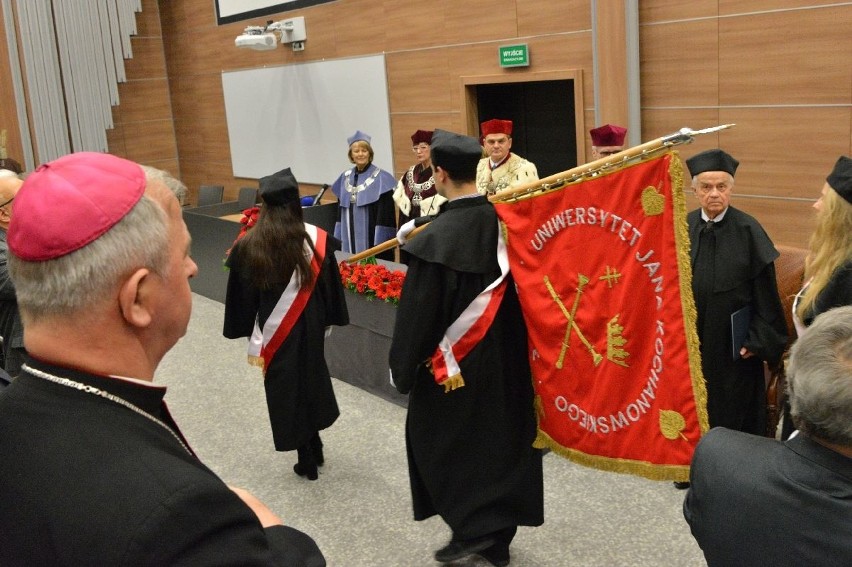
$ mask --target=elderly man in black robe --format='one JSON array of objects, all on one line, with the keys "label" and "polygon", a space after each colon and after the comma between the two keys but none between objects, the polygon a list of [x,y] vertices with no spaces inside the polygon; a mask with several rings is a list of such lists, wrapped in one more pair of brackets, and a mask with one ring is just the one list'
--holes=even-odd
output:
[{"label": "elderly man in black robe", "polygon": [[786,324],[777,289],[774,262],[779,255],[770,239],[756,219],[729,205],[738,161],[722,150],[711,149],[686,160],[692,179],[692,188],[702,207],[687,216],[691,245],[692,285],[697,311],[697,326],[702,362],[702,370],[707,386],[709,424],[760,435],[765,431],[765,389],[763,360],[775,365],[780,358],[787,342]]},{"label": "elderly man in black robe", "polygon": [[[399,306],[389,358],[392,376],[398,391],[409,394],[406,440],[415,520],[424,520],[438,513],[452,530],[452,541],[434,554],[437,562],[452,562],[477,553],[493,565],[504,566],[510,563],[509,546],[519,525],[534,526],[543,524],[543,487],[541,451],[532,447],[536,434],[531,373],[529,368],[526,329],[507,263],[501,261],[498,220],[492,205],[476,191],[475,172],[481,149],[475,138],[436,131],[431,148],[435,182],[440,194],[450,200],[421,234],[404,245],[411,258]],[[484,304],[490,306],[480,311],[472,307]]]}]

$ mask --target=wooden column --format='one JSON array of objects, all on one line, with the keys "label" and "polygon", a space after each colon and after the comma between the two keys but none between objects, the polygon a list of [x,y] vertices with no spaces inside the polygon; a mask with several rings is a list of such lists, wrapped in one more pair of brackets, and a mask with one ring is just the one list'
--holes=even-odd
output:
[{"label": "wooden column", "polygon": [[3,103],[0,107],[0,131],[6,130],[6,149],[8,157],[17,160],[23,167],[24,157],[20,131],[20,123],[18,118],[10,58],[10,54],[7,41],[6,26],[6,17],[13,26],[15,21],[12,13],[8,14],[0,8],[0,99]]},{"label": "wooden column", "polygon": [[626,5],[629,0],[593,0],[593,26],[595,82],[595,113],[596,123],[589,127],[596,127],[607,123],[628,126],[629,122],[628,87],[627,36]]}]

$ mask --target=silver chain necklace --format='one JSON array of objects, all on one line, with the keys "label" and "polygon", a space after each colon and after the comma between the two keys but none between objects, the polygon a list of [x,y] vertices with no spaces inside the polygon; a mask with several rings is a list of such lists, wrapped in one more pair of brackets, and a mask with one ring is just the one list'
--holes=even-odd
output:
[{"label": "silver chain necklace", "polygon": [[375,180],[381,170],[377,167],[372,174],[365,180],[357,186],[353,186],[350,182],[351,175],[353,170],[348,170],[345,174],[345,187],[350,196],[350,202],[355,203],[357,199],[357,194],[359,193],[371,185]]},{"label": "silver chain necklace", "polygon": [[193,455],[192,451],[188,447],[175,432],[172,428],[162,421],[133,404],[122,398],[100,389],[78,382],[65,378],[53,375],[30,367],[24,363],[21,368],[36,377],[64,386],[78,390],[104,398],[125,407],[157,424],[169,432],[187,452],[188,454]]},{"label": "silver chain necklace", "polygon": [[434,185],[434,177],[430,176],[428,180],[422,183],[414,183],[414,170],[416,166],[413,166],[407,171],[406,178],[409,188],[413,194],[410,200],[413,205],[419,207],[423,199],[421,193],[430,190]]}]

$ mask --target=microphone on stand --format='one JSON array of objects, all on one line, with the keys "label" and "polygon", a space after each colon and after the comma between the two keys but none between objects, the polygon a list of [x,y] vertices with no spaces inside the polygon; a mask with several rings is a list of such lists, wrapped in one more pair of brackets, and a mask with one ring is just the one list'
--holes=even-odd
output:
[{"label": "microphone on stand", "polygon": [[327,184],[323,184],[319,192],[315,197],[313,201],[312,206],[316,206],[320,201],[322,197],[325,192],[329,187],[329,185]]}]

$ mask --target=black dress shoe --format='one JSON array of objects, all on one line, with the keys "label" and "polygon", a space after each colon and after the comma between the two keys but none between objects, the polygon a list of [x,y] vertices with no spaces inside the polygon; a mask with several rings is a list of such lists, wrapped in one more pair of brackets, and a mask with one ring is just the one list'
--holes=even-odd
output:
[{"label": "black dress shoe", "polygon": [[496,540],[491,536],[486,536],[467,540],[458,540],[452,541],[447,545],[436,552],[434,556],[437,562],[446,563],[458,560],[480,552],[494,545]]},{"label": "black dress shoe", "polygon": [[690,486],[690,482],[686,481],[676,481],[673,483],[676,489],[680,490],[684,490],[689,488]]},{"label": "black dress shoe", "polygon": [[508,545],[499,542],[486,549],[479,552],[477,554],[495,567],[505,567],[509,565],[510,561],[510,557]]},{"label": "black dress shoe", "polygon": [[310,480],[318,480],[318,473],[316,465],[311,466],[300,463],[296,463],[293,468],[294,471],[297,475],[306,477]]}]

